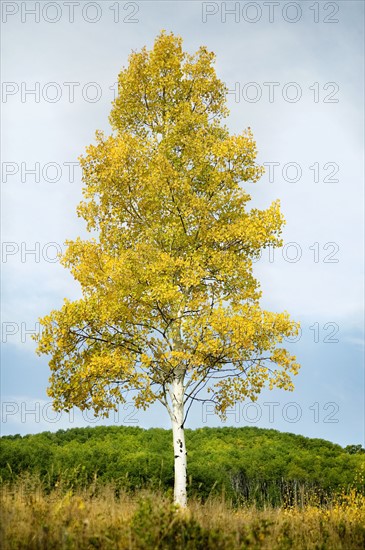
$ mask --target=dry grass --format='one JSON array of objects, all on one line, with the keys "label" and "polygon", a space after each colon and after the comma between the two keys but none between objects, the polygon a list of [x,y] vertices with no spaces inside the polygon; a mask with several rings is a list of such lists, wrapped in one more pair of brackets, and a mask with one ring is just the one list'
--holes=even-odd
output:
[{"label": "dry grass", "polygon": [[92,486],[83,491],[71,492],[59,487],[47,494],[37,480],[30,477],[11,485],[3,485],[1,492],[1,546],[2,550],[23,549],[74,549],[80,550],[97,548],[104,549],[194,549],[231,550],[248,548],[263,549],[317,549],[349,550],[365,548],[365,497],[353,491],[324,507],[313,504],[304,508],[270,508],[259,510],[253,506],[235,509],[222,499],[210,499],[204,504],[192,499],[188,513],[177,513],[164,494],[141,492],[136,496],[125,493],[116,494],[112,485],[99,488]]}]

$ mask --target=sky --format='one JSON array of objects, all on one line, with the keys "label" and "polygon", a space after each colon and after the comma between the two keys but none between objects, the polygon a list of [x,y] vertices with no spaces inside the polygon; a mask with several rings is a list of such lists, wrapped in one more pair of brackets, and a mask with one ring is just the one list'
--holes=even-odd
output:
[{"label": "sky", "polygon": [[[1,435],[32,433],[100,423],[169,428],[168,412],[156,404],[147,411],[136,411],[130,401],[107,420],[95,419],[90,412],[55,413],[46,392],[49,374],[46,356],[37,357],[31,333],[38,330],[37,319],[62,305],[63,298],[76,299],[81,292],[70,274],[58,264],[57,253],[65,250],[64,240],[87,235],[83,222],[76,214],[76,207],[81,198],[81,171],[76,159],[94,139],[96,129],[110,133],[108,119],[119,71],[126,66],[130,52],[152,44],[162,28],[182,36],[184,49],[192,53],[203,44],[216,54],[216,73],[228,85],[229,129],[236,134],[251,126],[259,150],[258,161],[266,166],[266,173],[258,183],[247,184],[253,206],[263,208],[279,197],[286,222],[283,247],[271,255],[265,250],[254,268],[263,290],[262,306],[275,311],[287,310],[302,326],[299,340],[288,344],[302,365],[293,392],[265,390],[256,403],[241,403],[229,412],[226,425],[237,426],[253,425],[327,439],[342,445],[364,444],[364,325],[363,321],[364,131],[364,5],[363,1],[311,2],[206,2],[195,1],[79,2],[2,2],[2,101],[1,194],[2,198],[1,421]],[[187,427],[223,425],[208,406],[196,405],[190,410]]]}]

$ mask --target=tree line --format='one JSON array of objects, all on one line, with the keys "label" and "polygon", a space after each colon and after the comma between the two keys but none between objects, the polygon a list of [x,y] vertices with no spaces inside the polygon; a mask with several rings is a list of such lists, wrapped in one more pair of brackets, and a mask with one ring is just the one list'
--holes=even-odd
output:
[{"label": "tree line", "polygon": [[[346,448],[322,439],[315,439],[274,430],[251,427],[241,427],[205,428],[185,431],[189,447],[188,492],[205,500],[209,495],[222,493],[234,502],[270,503],[274,505],[298,502],[315,493],[322,500],[357,483],[358,474],[365,465],[365,450],[359,445],[350,445]],[[88,486],[96,480],[98,484],[112,483],[117,487],[137,491],[143,488],[158,489],[172,493],[174,482],[171,431],[158,428],[148,429],[120,426],[76,428],[23,436],[5,436],[1,438],[0,475],[2,482],[14,481],[26,472],[40,477],[45,485],[50,490],[61,481],[67,488],[79,488]]]}]

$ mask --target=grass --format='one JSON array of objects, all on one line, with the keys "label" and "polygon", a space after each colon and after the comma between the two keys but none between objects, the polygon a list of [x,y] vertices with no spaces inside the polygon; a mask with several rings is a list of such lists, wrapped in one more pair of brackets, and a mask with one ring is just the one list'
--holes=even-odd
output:
[{"label": "grass", "polygon": [[35,476],[24,476],[14,483],[3,485],[1,489],[1,546],[2,550],[85,549],[173,549],[232,550],[249,548],[261,549],[351,550],[365,548],[365,497],[354,490],[335,499],[324,507],[314,502],[303,507],[258,508],[254,506],[234,507],[222,498],[212,497],[203,503],[196,499],[191,499],[188,512],[177,511],[164,493],[141,491],[137,494],[117,491],[112,484],[101,487],[95,483],[83,490],[72,491],[60,485],[48,493]]}]

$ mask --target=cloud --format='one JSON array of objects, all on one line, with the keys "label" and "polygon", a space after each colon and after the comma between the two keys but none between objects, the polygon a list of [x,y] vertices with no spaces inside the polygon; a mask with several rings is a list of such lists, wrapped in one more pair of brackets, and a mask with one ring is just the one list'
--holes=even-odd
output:
[{"label": "cloud", "polygon": [[[74,213],[81,196],[81,179],[76,167],[74,180],[70,181],[69,167],[93,140],[96,128],[109,132],[108,118],[118,73],[127,60],[130,50],[152,45],[154,38],[162,28],[182,34],[186,50],[195,51],[202,43],[217,54],[217,73],[228,84],[230,113],[227,123],[231,131],[238,133],[250,125],[257,141],[260,162],[267,165],[267,174],[255,185],[248,184],[254,206],[264,208],[279,197],[287,223],[284,234],[285,249],[276,251],[272,262],[267,251],[254,267],[264,292],[263,305],[277,311],[285,309],[303,322],[308,335],[313,324],[338,323],[343,336],[335,349],[345,363],[350,350],[356,365],[361,360],[355,352],[361,342],[363,299],[363,141],[363,80],[361,75],[363,28],[363,3],[338,1],[339,13],[333,15],[318,2],[318,13],[307,3],[301,3],[302,15],[295,25],[287,21],[295,12],[285,12],[285,3],[279,3],[273,23],[269,21],[268,8],[261,4],[262,14],[256,23],[246,22],[255,12],[244,12],[246,3],[240,3],[240,14],[223,16],[225,3],[210,3],[219,10],[202,22],[203,2],[137,2],[139,12],[133,15],[127,9],[116,14],[116,4],[103,2],[100,20],[94,24],[81,17],[82,6],[76,9],[74,23],[69,23],[67,8],[62,3],[60,22],[49,24],[42,14],[39,25],[29,15],[23,24],[20,13],[10,17],[3,27],[3,80],[18,85],[18,91],[3,102],[3,131],[7,138],[3,148],[3,158],[8,176],[2,185],[3,211],[3,239],[2,260],[3,282],[3,321],[33,325],[38,317],[61,305],[63,297],[76,298],[80,292],[69,273],[51,259],[58,246],[63,248],[65,239],[86,235],[84,224]],[[34,361],[33,344],[8,338],[6,374],[10,387],[15,385],[11,373],[14,368],[22,388],[21,373]],[[332,383],[338,388],[347,377],[346,371],[338,368],[335,380],[328,381],[329,372],[319,371],[316,381],[318,391],[326,395]],[[357,369],[342,395],[344,402],[351,403],[351,393],[363,385],[361,370]],[[33,374],[33,392],[46,384],[46,363],[42,363],[42,374]],[[305,341],[297,347],[304,360],[303,371],[311,372],[313,356],[305,356]],[[324,362],[330,357],[327,345],[321,341],[314,354]],[[357,426],[364,425],[350,406],[347,420]],[[39,88],[39,102],[26,91]],[[346,428],[341,424],[342,435],[328,432],[334,438],[346,437]],[[39,182],[28,171],[35,168],[38,162]],[[339,23],[323,23],[325,17],[339,19]],[[61,92],[60,99],[52,103],[52,94]],[[70,84],[74,83],[74,100],[70,99]],[[309,384],[304,388],[309,401],[311,389]],[[57,181],[51,181],[58,169],[61,175]],[[275,171],[271,181],[268,162]],[[152,415],[153,422],[159,423],[158,415]],[[296,252],[301,258],[293,261]]]}]

